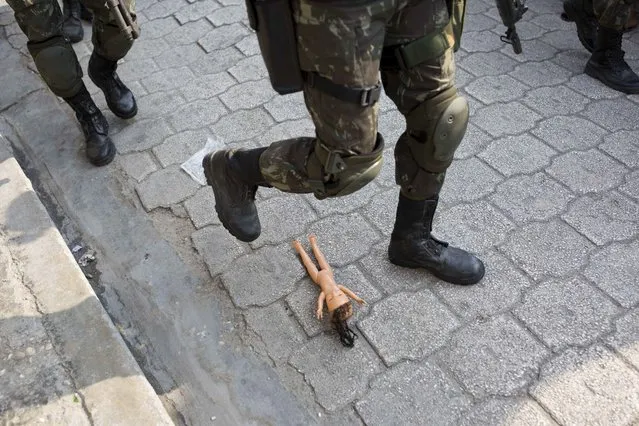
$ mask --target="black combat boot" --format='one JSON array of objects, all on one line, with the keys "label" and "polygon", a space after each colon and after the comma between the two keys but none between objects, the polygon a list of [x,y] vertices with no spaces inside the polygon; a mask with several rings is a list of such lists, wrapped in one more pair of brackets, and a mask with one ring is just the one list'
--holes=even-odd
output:
[{"label": "black combat boot", "polygon": [[71,107],[75,111],[77,119],[81,125],[86,141],[86,155],[90,162],[96,166],[103,166],[109,164],[114,158],[116,153],[116,149],[108,134],[108,122],[96,105],[84,85],[82,90],[73,97],[64,99]]},{"label": "black combat boot", "polygon": [[578,38],[582,44],[589,52],[593,52],[595,47],[595,40],[598,24],[594,12],[592,2],[591,0],[565,0],[563,4],[564,12],[562,15],[563,20],[575,22],[577,29]]},{"label": "black combat boot", "polygon": [[109,109],[117,116],[124,119],[133,118],[137,113],[137,105],[133,94],[121,81],[116,73],[117,65],[117,61],[112,61],[100,56],[94,51],[90,58],[88,68],[88,74],[93,83],[103,91]]},{"label": "black combat boot", "polygon": [[622,32],[602,27],[599,27],[594,51],[585,68],[585,73],[590,76],[599,80],[607,86],[618,91],[629,94],[639,94],[639,76],[635,73],[631,69],[624,59],[625,53],[621,48],[622,44]]},{"label": "black combat boot", "polygon": [[438,202],[438,197],[427,200],[412,200],[400,194],[398,204],[395,224],[388,250],[389,260],[396,265],[413,268],[424,268],[440,279],[454,284],[469,285],[479,282],[484,277],[485,269],[481,260],[467,252],[458,248],[451,247],[445,242],[435,239],[431,234],[433,218]]},{"label": "black combat boot", "polygon": [[73,44],[83,40],[84,33],[81,21],[81,5],[79,0],[63,0],[63,13],[64,17],[63,26],[63,33]]},{"label": "black combat boot", "polygon": [[260,171],[259,164],[259,158],[266,148],[247,150],[222,150],[207,154],[203,159],[202,164],[208,185],[212,186],[216,202],[215,209],[222,224],[231,234],[241,241],[249,242],[258,238],[261,232],[261,226],[254,200],[258,186],[269,186],[265,181]]}]

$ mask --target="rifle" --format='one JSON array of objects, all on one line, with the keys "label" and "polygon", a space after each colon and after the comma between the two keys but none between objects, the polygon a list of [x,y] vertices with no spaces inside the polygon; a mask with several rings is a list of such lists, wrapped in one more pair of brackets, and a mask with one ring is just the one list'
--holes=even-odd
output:
[{"label": "rifle", "polygon": [[503,23],[507,28],[505,35],[500,36],[500,40],[505,43],[512,45],[515,53],[518,54],[522,53],[522,49],[520,40],[515,28],[515,24],[522,19],[523,15],[529,8],[525,5],[525,0],[495,0],[501,18]]},{"label": "rifle", "polygon": [[122,31],[129,40],[137,39],[139,36],[139,28],[131,17],[125,4],[123,4],[122,0],[106,0],[107,7],[112,10],[113,13],[118,25]]}]

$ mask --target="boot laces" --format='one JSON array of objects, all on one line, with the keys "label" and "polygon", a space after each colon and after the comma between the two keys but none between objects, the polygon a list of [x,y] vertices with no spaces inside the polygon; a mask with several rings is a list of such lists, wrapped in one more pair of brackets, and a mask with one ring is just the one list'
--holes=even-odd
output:
[{"label": "boot laces", "polygon": [[625,62],[624,58],[626,53],[620,48],[612,50],[606,50],[606,58],[612,70],[616,72],[621,72],[629,69],[629,65]]}]

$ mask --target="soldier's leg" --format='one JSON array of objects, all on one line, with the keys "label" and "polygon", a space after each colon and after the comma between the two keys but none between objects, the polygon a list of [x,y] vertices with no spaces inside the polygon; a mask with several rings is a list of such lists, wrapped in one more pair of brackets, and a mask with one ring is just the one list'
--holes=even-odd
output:
[{"label": "soldier's leg", "polygon": [[108,135],[108,126],[106,121],[99,110],[95,105],[82,81],[82,72],[75,53],[69,42],[65,38],[62,33],[62,26],[63,20],[60,8],[56,0],[8,0],[9,5],[13,9],[17,23],[28,39],[27,47],[42,78],[53,93],[62,98],[73,108],[85,134],[87,147],[86,155],[93,164],[99,166],[109,164],[115,155],[115,148]]},{"label": "soldier's leg", "polygon": [[76,43],[83,40],[84,34],[81,19],[81,4],[79,0],[63,0],[63,16],[64,14],[63,31],[64,35],[67,36],[72,43]]},{"label": "soldier's leg", "polygon": [[[103,92],[109,109],[117,116],[124,119],[133,118],[137,113],[137,105],[134,95],[130,90],[120,79],[117,73],[117,61],[125,56],[133,45],[133,39],[128,38],[124,32],[120,30],[113,15],[107,7],[104,0],[80,0],[93,14],[92,41],[94,49],[90,58],[88,68],[88,74],[91,79]],[[134,22],[136,21],[135,6],[135,0],[123,0],[126,7]]]},{"label": "soldier's leg", "polygon": [[[400,137],[395,147],[396,181],[400,188],[395,224],[388,251],[390,261],[401,266],[425,268],[438,277],[451,283],[467,285],[480,281],[484,274],[484,265],[478,258],[463,250],[455,248],[431,236],[433,219],[438,203],[438,195],[443,185],[446,172],[465,133],[469,115],[467,101],[457,93],[454,83],[455,66],[452,45],[452,34],[442,29],[448,19],[444,0],[424,0],[415,2],[397,16],[396,25],[389,28],[386,51],[382,63],[382,75],[385,91],[406,118],[406,130]],[[395,60],[397,43],[404,43],[411,38],[427,44],[418,48],[422,52],[432,52],[418,61],[408,59],[402,63]],[[429,26],[423,24],[423,16],[434,16],[441,20]]]},{"label": "soldier's leg", "polygon": [[564,0],[563,6],[564,10],[563,18],[568,21],[574,21],[576,25],[578,38],[584,47],[591,53],[594,49],[596,33],[598,24],[594,12],[592,0]]},{"label": "soldier's leg", "polygon": [[591,57],[586,65],[585,72],[592,77],[597,79],[612,89],[626,93],[635,94],[639,93],[639,76],[632,70],[624,59],[625,53],[622,49],[622,37],[630,16],[633,6],[639,3],[635,0],[593,0],[594,10],[599,23],[595,43],[595,48]]},{"label": "soldier's leg", "polygon": [[261,228],[254,202],[255,191],[258,185],[274,187],[282,191],[297,193],[313,193],[319,198],[347,195],[363,187],[377,175],[382,165],[383,139],[377,132],[377,105],[375,101],[381,90],[379,86],[379,62],[384,38],[385,20],[392,14],[390,2],[373,0],[366,4],[353,6],[343,2],[310,2],[298,0],[294,6],[300,66],[315,79],[306,83],[304,89],[305,102],[316,127],[316,137],[301,137],[276,142],[267,147],[253,150],[221,151],[207,155],[202,162],[209,183],[213,188],[216,200],[216,210],[221,221],[232,234],[242,241],[252,241],[260,235]]}]

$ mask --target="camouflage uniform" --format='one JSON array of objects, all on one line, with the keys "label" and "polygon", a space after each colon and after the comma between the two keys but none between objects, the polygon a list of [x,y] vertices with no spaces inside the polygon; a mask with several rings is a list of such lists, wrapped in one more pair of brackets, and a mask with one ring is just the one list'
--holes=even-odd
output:
[{"label": "camouflage uniform", "polygon": [[593,0],[594,13],[598,20],[599,25],[611,29],[619,31],[624,31],[629,20],[633,7],[636,9],[639,4],[639,0]]},{"label": "camouflage uniform", "polygon": [[[447,6],[445,0],[400,0],[333,2],[300,0],[293,3],[301,68],[305,71],[314,71],[339,84],[352,87],[372,87],[378,83],[381,57],[384,47],[405,43],[437,31],[443,32],[449,20]],[[382,80],[385,92],[395,103],[401,113],[407,116],[407,128],[395,147],[396,176],[404,194],[415,199],[426,199],[439,192],[446,170],[451,163],[457,144],[438,145],[424,132],[430,120],[436,120],[441,110],[433,107],[411,117],[411,112],[417,109],[427,100],[455,97],[454,79],[455,69],[452,46],[440,56],[405,71],[393,66],[381,68]],[[338,99],[306,84],[304,88],[305,101],[316,128],[316,138],[305,137],[276,142],[270,145],[260,158],[261,172],[269,184],[283,191],[303,193],[314,192],[309,180],[309,158],[317,145],[349,155],[371,153],[375,147],[377,132],[378,104],[365,107]]]},{"label": "camouflage uniform", "polygon": [[[8,4],[14,11],[16,21],[28,39],[27,47],[41,76],[55,95],[65,98],[69,98],[77,94],[82,87],[82,72],[76,55],[70,43],[64,36],[62,31],[63,17],[57,0],[8,0]],[[125,37],[118,27],[114,18],[106,6],[104,0],[81,0],[84,4],[94,15],[92,40],[95,53],[108,60],[116,61],[124,57],[132,46],[132,42]],[[126,5],[134,19],[135,0],[126,0]]]}]

